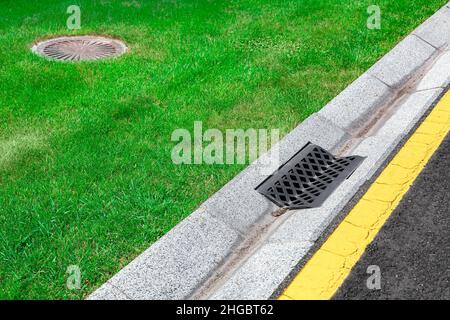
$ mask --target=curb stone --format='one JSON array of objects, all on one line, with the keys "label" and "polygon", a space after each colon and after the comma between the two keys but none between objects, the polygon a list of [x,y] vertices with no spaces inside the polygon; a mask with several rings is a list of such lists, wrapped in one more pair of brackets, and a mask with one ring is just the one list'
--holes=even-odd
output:
[{"label": "curb stone", "polygon": [[437,49],[432,46],[423,40],[414,35],[408,36],[395,47],[373,66],[367,72],[392,88],[398,88],[405,84],[424,63],[431,58]]},{"label": "curb stone", "polygon": [[[367,73],[365,73],[351,84],[335,98],[323,108],[319,112],[320,115],[333,122],[339,127],[348,131],[366,121],[373,112],[385,104],[394,93],[388,86],[376,78]],[[354,106],[359,106],[356,111]]]},{"label": "curb stone", "polygon": [[449,4],[447,4],[439,10],[423,24],[413,31],[413,34],[416,35],[436,48],[440,48],[444,47],[449,44],[450,40],[450,8]]},{"label": "curb stone", "polygon": [[105,285],[91,295],[88,299],[107,299],[110,295],[108,288],[114,288],[115,294],[119,293],[131,299],[183,299],[195,288],[196,284],[204,280],[211,270],[215,269],[233,247],[240,239],[240,234],[208,214],[197,211],[185,219],[108,281]]}]

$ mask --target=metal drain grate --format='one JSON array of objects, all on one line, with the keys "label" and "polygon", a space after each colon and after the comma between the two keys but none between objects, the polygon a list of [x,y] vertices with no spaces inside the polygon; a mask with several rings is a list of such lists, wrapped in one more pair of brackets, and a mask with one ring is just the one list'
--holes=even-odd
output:
[{"label": "metal drain grate", "polygon": [[272,175],[259,185],[256,189],[257,191],[282,208],[293,209],[312,208],[319,207],[334,190],[346,179],[353,173],[364,159],[363,157],[355,156],[337,158],[325,150],[314,144],[309,143],[289,160]]},{"label": "metal drain grate", "polygon": [[65,61],[82,61],[103,59],[120,55],[127,51],[127,47],[121,41],[109,38],[94,36],[71,36],[69,37],[63,37],[47,40],[39,43],[32,47],[32,51],[40,55],[51,59]]}]

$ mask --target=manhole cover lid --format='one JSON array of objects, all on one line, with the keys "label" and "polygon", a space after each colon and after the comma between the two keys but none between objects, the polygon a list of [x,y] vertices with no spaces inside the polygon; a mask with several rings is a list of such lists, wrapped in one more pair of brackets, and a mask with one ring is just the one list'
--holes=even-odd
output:
[{"label": "manhole cover lid", "polygon": [[53,60],[70,61],[85,61],[103,59],[118,56],[126,52],[127,48],[125,44],[118,40],[110,38],[98,36],[69,36],[65,37],[60,37],[47,40],[37,43],[32,47],[32,51],[37,54]]}]

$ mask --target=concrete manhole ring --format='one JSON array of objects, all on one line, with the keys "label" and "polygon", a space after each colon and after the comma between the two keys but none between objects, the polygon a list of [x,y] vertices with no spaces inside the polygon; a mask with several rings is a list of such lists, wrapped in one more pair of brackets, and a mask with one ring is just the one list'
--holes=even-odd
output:
[{"label": "concrete manhole ring", "polygon": [[127,51],[127,46],[122,42],[116,39],[98,36],[67,36],[50,39],[40,42],[31,47],[33,52],[48,59],[64,61],[85,61],[109,58],[121,55]]}]

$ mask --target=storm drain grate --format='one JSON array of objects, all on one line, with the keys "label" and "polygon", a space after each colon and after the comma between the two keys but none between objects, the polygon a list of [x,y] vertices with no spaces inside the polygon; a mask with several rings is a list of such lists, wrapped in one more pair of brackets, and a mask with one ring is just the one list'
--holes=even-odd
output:
[{"label": "storm drain grate", "polygon": [[322,148],[309,142],[308,144],[289,160],[272,175],[259,185],[256,189],[257,191],[282,208],[293,209],[312,208],[319,207],[334,190],[346,179],[353,173],[364,159],[364,157],[356,156],[337,158]]},{"label": "storm drain grate", "polygon": [[120,55],[126,52],[127,48],[121,41],[114,39],[96,36],[70,36],[51,39],[39,43],[33,46],[32,51],[40,55],[51,59],[65,61],[82,61],[103,59]]}]

